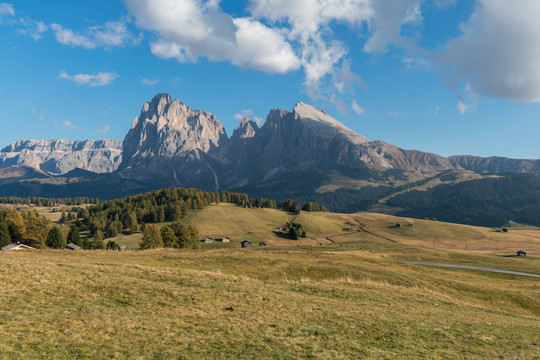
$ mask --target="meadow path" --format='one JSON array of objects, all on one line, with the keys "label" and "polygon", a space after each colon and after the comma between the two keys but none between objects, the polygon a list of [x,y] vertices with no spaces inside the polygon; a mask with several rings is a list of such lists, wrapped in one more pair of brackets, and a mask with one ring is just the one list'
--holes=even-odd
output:
[{"label": "meadow path", "polygon": [[494,268],[475,266],[466,265],[450,264],[416,261],[399,261],[406,264],[417,265],[431,266],[440,267],[444,267],[462,269],[483,271],[515,275],[523,276],[536,277],[540,278],[540,274],[536,274],[507,270]]}]

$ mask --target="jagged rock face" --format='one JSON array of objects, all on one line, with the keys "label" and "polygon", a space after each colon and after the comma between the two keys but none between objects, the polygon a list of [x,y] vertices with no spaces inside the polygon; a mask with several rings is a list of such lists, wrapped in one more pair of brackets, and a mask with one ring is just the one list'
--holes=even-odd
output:
[{"label": "jagged rock face", "polygon": [[123,160],[119,168],[123,176],[144,180],[148,180],[150,176],[164,184],[187,186],[191,186],[199,182],[202,186],[216,183],[217,177],[212,166],[217,166],[207,154],[213,152],[229,140],[222,124],[214,115],[207,112],[192,109],[167,94],[158,94],[151,101],[144,104],[140,116],[133,121],[131,128],[125,138],[123,144],[124,151]]},{"label": "jagged rock face", "polygon": [[242,121],[240,123],[239,127],[233,131],[233,136],[232,134],[231,140],[250,138],[254,137],[259,130],[259,128],[257,124],[253,121],[246,117],[244,117]]},{"label": "jagged rock face", "polygon": [[297,103],[292,113],[281,109],[273,109],[269,114],[263,127],[239,146],[236,139],[231,138],[231,149],[235,150],[227,156],[235,165],[228,178],[233,179],[235,174],[238,181],[232,186],[241,186],[253,183],[268,181],[293,171],[301,171],[324,170],[336,165],[354,168],[368,168],[383,170],[395,168],[426,173],[434,173],[453,168],[452,164],[444,157],[412,150],[404,150],[380,141],[370,142],[365,138],[337,121],[324,112],[304,103]]},{"label": "jagged rock face", "polygon": [[115,140],[106,140],[90,140],[81,141],[61,140],[23,140],[15,142],[2,149],[0,153],[0,168],[12,166],[27,166],[39,169],[50,174],[57,175],[64,174],[74,169],[78,168],[98,173],[104,173],[111,172],[117,169],[122,159],[122,142]]}]

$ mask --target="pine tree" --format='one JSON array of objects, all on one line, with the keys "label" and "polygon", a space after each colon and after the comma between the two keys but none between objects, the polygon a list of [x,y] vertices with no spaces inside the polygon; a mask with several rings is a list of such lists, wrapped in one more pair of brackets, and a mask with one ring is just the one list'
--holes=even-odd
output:
[{"label": "pine tree", "polygon": [[96,230],[94,233],[92,241],[91,240],[91,245],[93,249],[103,249],[103,234],[100,230]]},{"label": "pine tree", "polygon": [[25,225],[26,233],[25,237],[24,244],[37,248],[46,248],[46,239],[48,235],[48,226],[49,222],[43,216],[39,216],[37,212],[29,212],[25,220]]},{"label": "pine tree", "polygon": [[12,241],[7,224],[3,221],[0,221],[0,247],[2,247],[8,245],[12,243]]},{"label": "pine tree", "polygon": [[6,223],[8,227],[12,241],[17,242],[23,242],[25,237],[26,231],[24,220],[21,215],[18,211],[14,209],[10,209],[6,215]]},{"label": "pine tree", "polygon": [[78,229],[76,225],[71,225],[67,238],[67,242],[70,243],[77,244],[75,245],[81,246],[82,244],[80,237],[80,235]]},{"label": "pine tree", "polygon": [[113,241],[109,241],[106,246],[106,250],[112,250],[121,251],[120,245]]},{"label": "pine tree", "polygon": [[178,239],[175,234],[173,230],[170,226],[165,226],[161,228],[161,235],[163,243],[165,247],[178,247],[177,243]]},{"label": "pine tree", "polygon": [[156,225],[152,224],[147,224],[144,231],[142,240],[140,243],[140,249],[150,249],[154,248],[163,247],[163,243],[160,232]]},{"label": "pine tree", "polygon": [[67,222],[67,217],[65,212],[63,210],[61,216],[60,221],[63,225],[64,224]]},{"label": "pine tree", "polygon": [[53,249],[59,249],[65,246],[66,245],[62,234],[59,228],[55,226],[49,232],[46,241],[46,246]]}]

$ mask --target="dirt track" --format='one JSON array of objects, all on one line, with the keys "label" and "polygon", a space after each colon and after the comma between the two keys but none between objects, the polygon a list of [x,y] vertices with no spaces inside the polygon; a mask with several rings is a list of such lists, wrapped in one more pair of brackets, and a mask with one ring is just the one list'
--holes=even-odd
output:
[{"label": "dirt track", "polygon": [[465,265],[449,264],[428,262],[414,261],[400,261],[403,263],[414,265],[419,265],[440,267],[444,267],[462,269],[483,271],[515,275],[523,276],[536,277],[540,278],[540,275],[538,274],[527,273],[509,270],[500,269],[485,267],[473,266]]}]

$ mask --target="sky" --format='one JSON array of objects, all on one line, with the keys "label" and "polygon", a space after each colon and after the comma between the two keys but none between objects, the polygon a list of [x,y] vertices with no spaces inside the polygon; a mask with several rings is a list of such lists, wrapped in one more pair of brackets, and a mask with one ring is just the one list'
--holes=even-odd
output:
[{"label": "sky", "polygon": [[215,113],[230,135],[244,115],[262,124],[272,107],[291,111],[297,101],[312,104],[370,140],[383,140],[403,148],[431,152],[446,156],[462,154],[540,159],[540,18],[540,1],[533,0],[344,0],[17,0],[0,3],[0,98],[1,115],[0,148],[20,139],[123,139],[144,103],[158,93],[166,92],[192,108]]}]

